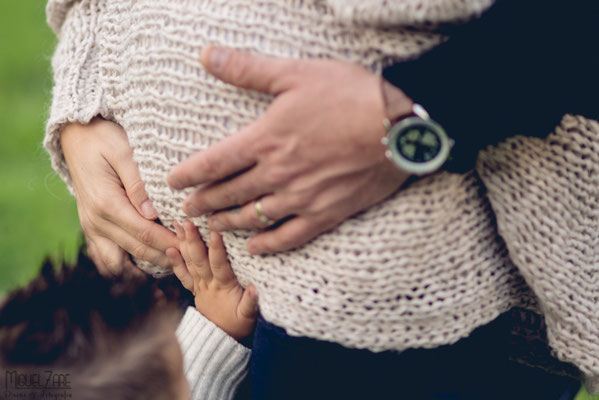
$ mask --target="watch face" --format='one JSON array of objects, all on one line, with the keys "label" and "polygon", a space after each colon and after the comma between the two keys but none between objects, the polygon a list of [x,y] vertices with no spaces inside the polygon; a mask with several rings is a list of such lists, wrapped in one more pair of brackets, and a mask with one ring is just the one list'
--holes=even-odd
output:
[{"label": "watch face", "polygon": [[399,132],[395,143],[399,154],[409,161],[415,163],[426,163],[438,156],[441,150],[442,143],[439,134],[428,126],[424,124],[414,124]]},{"label": "watch face", "polygon": [[388,137],[384,138],[383,142],[387,147],[386,156],[396,164],[401,169],[412,174],[421,175],[431,173],[439,169],[448,158],[450,149],[453,143],[440,125],[429,119],[424,119],[417,117],[410,117],[401,120],[390,128],[388,133]]}]

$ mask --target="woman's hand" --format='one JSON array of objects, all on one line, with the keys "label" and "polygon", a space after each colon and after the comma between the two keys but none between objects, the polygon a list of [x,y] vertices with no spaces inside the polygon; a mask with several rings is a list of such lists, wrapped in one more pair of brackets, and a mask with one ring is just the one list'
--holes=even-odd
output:
[{"label": "woman's hand", "polygon": [[164,252],[170,247],[178,247],[178,242],[174,234],[154,221],[157,217],[157,213],[148,198],[125,133],[119,125],[96,117],[88,125],[70,124],[65,127],[61,134],[62,149],[72,177],[80,221],[87,240],[89,254],[103,274],[120,274],[124,267],[134,267],[127,253],[160,266],[169,268],[172,264]]},{"label": "woman's hand", "polygon": [[193,293],[197,310],[232,337],[238,340],[250,335],[254,327],[258,311],[258,301],[255,287],[250,286],[245,290],[240,286],[230,266],[221,235],[211,231],[209,249],[207,250],[196,227],[189,221],[185,221],[182,227],[175,222],[178,237],[180,241],[180,253],[175,249],[168,249],[167,253],[174,263],[173,269],[183,286]]},{"label": "woman's hand", "polygon": [[[394,166],[385,156],[385,149],[379,140],[386,134],[382,123],[386,116],[380,77],[361,67],[347,62],[324,60],[295,60],[256,56],[237,51],[211,47],[202,52],[202,63],[215,77],[238,87],[270,93],[276,97],[264,114],[246,128],[206,150],[196,153],[174,168],[169,174],[168,183],[175,189],[202,185],[185,200],[184,209],[189,216],[196,216],[236,206],[244,206],[236,211],[222,211],[210,217],[211,227],[219,231],[242,229],[264,229],[272,222],[286,220],[282,224],[258,234],[248,241],[248,250],[254,254],[284,251],[301,245],[360,211],[380,202],[398,189],[410,176]],[[400,91],[401,95],[400,108],[410,113],[412,101]]]}]

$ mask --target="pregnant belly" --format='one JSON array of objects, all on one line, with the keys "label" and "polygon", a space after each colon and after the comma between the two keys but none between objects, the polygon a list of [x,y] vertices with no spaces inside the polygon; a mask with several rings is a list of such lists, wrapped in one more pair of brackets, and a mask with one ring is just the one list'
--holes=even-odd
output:
[{"label": "pregnant belly", "polygon": [[[259,291],[261,312],[268,320],[284,327],[292,334],[309,336],[373,350],[394,349],[438,343],[463,334],[473,325],[463,324],[447,333],[454,321],[476,312],[489,320],[504,306],[511,293],[497,291],[497,287],[522,285],[508,261],[503,243],[497,240],[493,217],[479,181],[474,175],[439,174],[428,177],[293,251],[261,257],[251,256],[244,247],[251,232],[241,231],[227,233],[224,237],[232,267],[243,285],[254,283]],[[225,45],[270,55],[295,58],[329,57],[361,64],[377,72],[387,63],[417,54],[439,40],[429,34],[348,26],[336,22],[330,10],[316,7],[318,1],[292,2],[281,1],[281,5],[295,4],[300,18],[294,19],[287,13],[249,7],[227,7],[227,2],[149,1],[111,2],[109,7],[126,4],[136,10],[129,21],[111,20],[105,22],[106,32],[122,32],[116,39],[108,35],[103,38],[105,97],[108,109],[127,132],[143,180],[163,224],[171,229],[173,221],[184,221],[182,203],[189,191],[174,191],[165,184],[168,171],[182,160],[244,127],[264,111],[272,99],[267,95],[241,90],[217,81],[203,70],[197,56],[206,43]],[[208,234],[206,218],[193,219],[205,239]],[[497,301],[482,304],[474,300],[491,296]],[[156,274],[167,272],[142,264],[149,271]],[[426,331],[415,336],[411,331],[425,325]],[[489,285],[474,285],[475,281],[496,283]]]}]

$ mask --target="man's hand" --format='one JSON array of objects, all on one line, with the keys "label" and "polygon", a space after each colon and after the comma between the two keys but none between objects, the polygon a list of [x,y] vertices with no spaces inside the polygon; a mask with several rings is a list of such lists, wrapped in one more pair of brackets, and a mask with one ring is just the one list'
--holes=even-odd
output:
[{"label": "man's hand", "polygon": [[127,253],[160,266],[167,267],[173,265],[164,252],[170,247],[178,247],[178,242],[174,233],[152,221],[157,217],[157,213],[149,200],[139,175],[138,168],[132,157],[132,152],[123,129],[115,123],[96,118],[87,125],[75,124],[66,125],[61,134],[61,144],[71,175],[76,196],[80,221],[87,240],[89,254],[103,274],[120,274],[123,267],[134,267]]},{"label": "man's hand", "polygon": [[196,227],[189,221],[185,221],[182,228],[176,221],[175,226],[180,243],[181,252],[174,248],[166,250],[174,264],[173,271],[184,287],[193,293],[196,307],[203,315],[235,339],[241,339],[251,334],[257,318],[258,310],[258,299],[255,287],[250,286],[245,290],[240,286],[228,261],[226,251],[220,234],[211,231],[208,251],[204,244]]},{"label": "man's hand", "polygon": [[[339,61],[278,59],[251,55],[222,48],[208,47],[202,53],[202,64],[216,77],[235,86],[269,93],[277,96],[264,114],[243,130],[208,149],[194,154],[171,171],[167,182],[175,189],[202,185],[187,198],[183,208],[188,215],[195,216],[234,206],[243,206],[240,210],[217,212],[210,220],[212,228],[221,231],[240,229],[265,229],[270,221],[286,220],[281,225],[256,235],[248,243],[248,251],[255,254],[288,250],[305,243],[319,234],[337,225],[350,216],[386,198],[406,181],[408,174],[400,171],[386,159],[380,140],[385,134],[382,122],[386,118],[381,89],[381,78],[367,70],[353,64]],[[409,112],[412,102],[400,91],[405,99],[405,110]]]}]

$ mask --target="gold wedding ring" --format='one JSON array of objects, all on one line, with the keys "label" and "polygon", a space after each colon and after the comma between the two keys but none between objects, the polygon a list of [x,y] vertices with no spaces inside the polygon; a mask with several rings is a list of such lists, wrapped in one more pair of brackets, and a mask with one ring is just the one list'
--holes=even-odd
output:
[{"label": "gold wedding ring", "polygon": [[259,220],[268,226],[272,225],[277,221],[274,221],[269,218],[265,215],[261,200],[258,200],[254,202],[254,206],[256,211],[256,214]]}]

